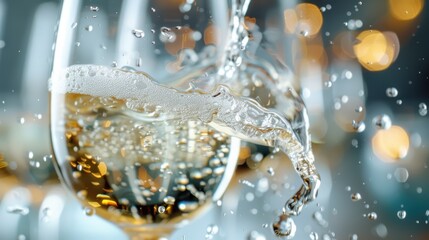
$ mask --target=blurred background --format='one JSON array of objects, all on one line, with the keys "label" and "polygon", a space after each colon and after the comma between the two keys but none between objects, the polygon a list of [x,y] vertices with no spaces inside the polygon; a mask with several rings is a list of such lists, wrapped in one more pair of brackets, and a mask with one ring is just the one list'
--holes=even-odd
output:
[{"label": "blurred background", "polygon": [[[429,239],[429,150],[427,145],[429,136],[427,109],[429,102],[429,35],[425,32],[429,27],[429,5],[423,0],[347,1],[334,0],[308,1],[260,1],[253,2],[247,15],[247,23],[256,23],[269,42],[288,41],[286,63],[294,72],[301,85],[301,92],[309,111],[314,151],[323,181],[319,198],[304,210],[302,215],[295,219],[298,229],[295,239]],[[0,222],[9,224],[0,224],[0,239],[126,239],[119,229],[85,210],[60,185],[53,168],[49,137],[48,94],[47,81],[50,74],[56,27],[59,16],[60,1],[30,0],[0,0]],[[243,147],[237,173],[222,201],[214,205],[207,213],[175,233],[172,239],[274,239],[270,225],[283,203],[300,185],[290,165],[276,156],[263,159]],[[282,30],[280,34],[273,34],[273,28]]]}]

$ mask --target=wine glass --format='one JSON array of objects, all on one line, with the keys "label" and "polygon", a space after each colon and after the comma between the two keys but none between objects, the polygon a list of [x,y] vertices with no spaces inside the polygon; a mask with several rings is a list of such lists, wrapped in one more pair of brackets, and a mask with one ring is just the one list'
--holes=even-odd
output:
[{"label": "wine glass", "polygon": [[[150,102],[139,102],[137,98],[122,98],[121,94],[111,94],[110,90],[125,90],[130,87],[144,88],[146,83],[135,80],[128,82],[129,78],[122,76],[129,74],[149,79],[155,83],[182,89],[193,77],[215,61],[226,42],[222,36],[227,30],[228,16],[227,3],[223,1],[138,1],[129,0],[117,1],[64,0],[58,30],[52,75],[50,81],[51,138],[54,152],[56,169],[64,185],[76,195],[88,213],[93,213],[118,225],[133,239],[156,239],[167,236],[176,228],[207,208],[212,200],[218,200],[232,177],[238,155],[240,140],[215,129],[207,123],[197,118],[190,119],[176,118],[173,114],[158,111],[159,107]],[[67,90],[71,86],[84,90],[96,89],[107,92],[105,96]],[[89,75],[102,78],[100,82],[87,84],[85,78]]]}]

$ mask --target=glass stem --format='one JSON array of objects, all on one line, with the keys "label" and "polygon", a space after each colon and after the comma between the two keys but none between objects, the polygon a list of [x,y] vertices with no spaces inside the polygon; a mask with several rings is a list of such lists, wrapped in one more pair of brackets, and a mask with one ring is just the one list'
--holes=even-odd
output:
[{"label": "glass stem", "polygon": [[172,228],[161,228],[163,227],[150,229],[142,228],[125,228],[124,226],[123,230],[129,238],[129,240],[168,240],[168,238],[172,233],[174,229]]}]

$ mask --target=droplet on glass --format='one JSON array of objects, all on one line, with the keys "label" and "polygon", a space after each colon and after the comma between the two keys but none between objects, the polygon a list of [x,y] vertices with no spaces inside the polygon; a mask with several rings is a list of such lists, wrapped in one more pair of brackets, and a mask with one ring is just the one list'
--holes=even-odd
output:
[{"label": "droplet on glass", "polygon": [[373,123],[376,128],[381,129],[388,129],[390,128],[392,124],[391,120],[389,116],[385,114],[380,114],[382,115],[377,115],[377,116],[373,118]]},{"label": "droplet on glass", "polygon": [[402,220],[403,219],[407,218],[406,217],[406,211],[405,210],[401,210],[397,212],[397,217]]},{"label": "droplet on glass", "polygon": [[74,29],[77,27],[78,23],[77,22],[73,22],[75,23],[72,23],[71,28]]},{"label": "droplet on glass", "polygon": [[132,33],[136,38],[143,38],[145,35],[144,31],[139,29],[134,29],[133,28]]},{"label": "droplet on glass", "polygon": [[386,89],[386,95],[389,97],[393,97],[391,98],[396,97],[397,97],[398,93],[398,90],[396,88],[392,87]]}]

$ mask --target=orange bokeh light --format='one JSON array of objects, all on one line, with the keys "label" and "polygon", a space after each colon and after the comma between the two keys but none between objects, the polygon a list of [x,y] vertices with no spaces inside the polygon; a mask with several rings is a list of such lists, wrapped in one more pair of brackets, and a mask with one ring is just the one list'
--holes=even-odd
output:
[{"label": "orange bokeh light", "polygon": [[320,10],[316,5],[308,3],[301,3],[296,6],[295,9],[287,9],[284,11],[285,29],[286,33],[293,33],[301,35],[305,37],[312,37],[319,33],[323,23],[323,18],[322,14]]},{"label": "orange bokeh light", "polygon": [[405,21],[411,20],[417,17],[421,12],[423,8],[424,4],[424,0],[389,0],[390,11],[393,16],[397,19]]},{"label": "orange bokeh light", "polygon": [[353,48],[355,55],[362,66],[371,71],[379,71],[387,69],[391,65],[398,55],[400,47],[399,46],[399,41],[395,33],[389,32],[382,32],[375,30],[367,30],[360,33],[356,38],[359,42],[353,46]]},{"label": "orange bokeh light", "polygon": [[399,126],[394,125],[387,129],[378,130],[372,139],[372,148],[375,155],[382,160],[388,162],[394,162],[405,157],[407,154],[409,149],[410,143],[409,137],[407,133],[403,128]]}]

